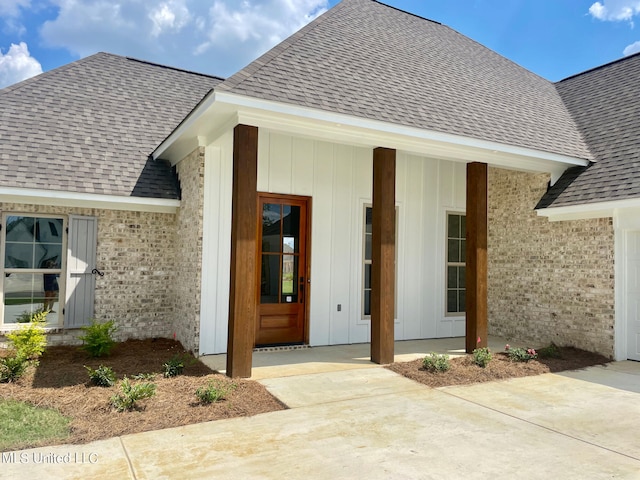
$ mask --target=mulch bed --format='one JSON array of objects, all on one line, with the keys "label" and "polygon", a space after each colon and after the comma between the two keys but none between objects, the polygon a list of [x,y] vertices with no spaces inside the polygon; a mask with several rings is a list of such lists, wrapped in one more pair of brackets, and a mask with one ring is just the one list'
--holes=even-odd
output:
[{"label": "mulch bed", "polygon": [[[0,398],[24,401],[37,406],[52,408],[71,418],[71,435],[67,439],[33,444],[15,445],[15,449],[63,443],[78,444],[122,435],[235,417],[253,415],[287,408],[258,383],[248,380],[231,379],[213,371],[185,351],[179,342],[166,339],[130,340],[116,345],[110,356],[98,359],[92,358],[76,347],[62,346],[48,347],[40,360],[39,366],[30,368],[25,376],[14,383],[0,384]],[[120,391],[117,386],[107,388],[91,386],[85,365],[94,368],[103,365],[111,367],[119,379],[143,373],[157,373],[152,381],[157,385],[156,396],[140,401],[141,410],[119,413],[109,403],[109,398]],[[237,385],[229,397],[222,402],[205,405],[199,403],[195,395],[196,389],[206,385],[213,380]],[[163,378],[163,363],[176,354],[189,358],[182,375],[170,378]]]},{"label": "mulch bed", "polygon": [[493,353],[493,358],[486,367],[482,368],[474,363],[472,354],[451,359],[451,369],[445,372],[430,372],[424,369],[421,358],[410,362],[393,363],[387,367],[391,370],[406,377],[431,387],[439,387],[455,385],[461,385],[537,375],[545,373],[582,369],[590,366],[605,364],[612,361],[600,355],[571,347],[558,347],[560,354],[560,358],[551,358],[531,360],[527,362],[512,362],[504,352]]}]

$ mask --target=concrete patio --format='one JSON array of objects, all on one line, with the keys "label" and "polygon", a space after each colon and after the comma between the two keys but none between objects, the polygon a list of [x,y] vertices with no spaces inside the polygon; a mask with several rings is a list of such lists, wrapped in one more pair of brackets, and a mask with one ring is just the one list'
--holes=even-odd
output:
[{"label": "concrete patio", "polygon": [[[481,384],[432,389],[416,383],[367,361],[358,345],[254,355],[254,374],[265,377],[259,381],[291,408],[277,412],[124,436],[82,445],[62,445],[2,454],[1,478],[69,478],[160,479],[167,478],[240,479],[418,479],[555,478],[579,479],[640,478],[640,362],[619,362],[561,374],[549,374]],[[424,351],[455,351],[443,341],[438,349],[422,345]],[[339,370],[338,352],[347,359]],[[289,359],[290,364],[278,364],[276,357]]]}]

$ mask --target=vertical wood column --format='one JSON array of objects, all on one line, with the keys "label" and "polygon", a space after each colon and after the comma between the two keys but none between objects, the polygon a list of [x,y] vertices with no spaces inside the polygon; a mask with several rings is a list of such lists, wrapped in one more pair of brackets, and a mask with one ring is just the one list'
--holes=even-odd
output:
[{"label": "vertical wood column", "polygon": [[387,364],[394,362],[394,312],[395,278],[395,190],[396,164],[396,150],[384,148],[376,148],[373,152],[373,189],[372,228],[372,267],[371,316],[371,361],[380,364]]},{"label": "vertical wood column", "polygon": [[231,243],[231,275],[229,305],[227,361],[226,374],[230,377],[250,377],[251,373],[255,331],[255,322],[257,310],[256,273],[257,264],[256,253],[257,213],[257,165],[258,127],[238,125],[234,129],[233,152],[232,220]]},{"label": "vertical wood column", "polygon": [[466,208],[466,225],[467,229],[466,262],[466,352],[471,353],[476,347],[487,347],[488,326],[487,315],[487,249],[488,211],[487,203],[488,169],[487,164],[474,162],[467,165]]}]

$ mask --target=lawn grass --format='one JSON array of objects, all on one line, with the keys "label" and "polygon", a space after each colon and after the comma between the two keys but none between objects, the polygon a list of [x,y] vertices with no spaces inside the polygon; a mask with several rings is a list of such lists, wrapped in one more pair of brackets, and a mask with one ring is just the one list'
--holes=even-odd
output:
[{"label": "lawn grass", "polygon": [[70,419],[63,416],[55,410],[35,407],[27,403],[10,400],[0,400],[0,451],[22,444],[33,444],[45,440],[57,439],[64,440],[70,433],[69,427]]}]

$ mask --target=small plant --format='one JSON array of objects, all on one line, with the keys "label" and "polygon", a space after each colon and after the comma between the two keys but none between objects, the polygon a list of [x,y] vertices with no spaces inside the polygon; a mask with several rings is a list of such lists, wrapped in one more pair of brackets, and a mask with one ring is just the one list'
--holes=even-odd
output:
[{"label": "small plant", "polygon": [[434,372],[445,372],[450,369],[450,365],[449,356],[445,354],[439,355],[433,352],[423,358],[423,366],[427,371]]},{"label": "small plant", "polygon": [[103,323],[99,323],[93,320],[91,325],[80,327],[86,333],[78,338],[83,341],[83,344],[80,348],[93,357],[100,357],[108,355],[115,344],[115,341],[112,336],[117,329],[113,321],[108,321]]},{"label": "small plant", "polygon": [[201,387],[196,390],[195,394],[199,401],[204,404],[208,404],[218,402],[224,400],[236,387],[236,385],[232,383],[226,384],[221,381],[210,381],[206,387]]},{"label": "small plant", "polygon": [[562,356],[561,352],[558,346],[553,343],[548,346],[542,348],[537,351],[538,357],[543,359],[548,358],[561,358]]},{"label": "small plant", "polygon": [[27,360],[37,360],[42,354],[46,346],[46,337],[44,329],[44,321],[34,315],[33,320],[26,324],[21,325],[18,329],[6,335],[10,343],[15,350],[17,355]]},{"label": "small plant", "polygon": [[120,383],[120,387],[121,393],[112,396],[110,400],[112,406],[119,412],[129,411],[138,408],[137,401],[155,396],[156,390],[156,385],[152,383],[145,383],[131,384],[126,376]]},{"label": "small plant", "polygon": [[114,385],[116,380],[116,376],[114,372],[110,367],[101,365],[96,369],[92,369],[91,367],[85,366],[88,372],[90,380],[93,385],[104,387],[110,387]]},{"label": "small plant", "polygon": [[0,357],[0,383],[6,383],[13,382],[20,378],[25,372],[29,364],[29,360],[16,352],[14,355],[5,357]]},{"label": "small plant", "polygon": [[183,356],[176,354],[163,364],[164,374],[164,378],[174,377],[178,375],[182,374],[185,366],[185,360]]},{"label": "small plant", "polygon": [[509,359],[515,362],[529,362],[529,361],[537,358],[538,356],[535,350],[531,348],[527,349],[520,347],[511,348],[508,344],[505,346],[505,350]]},{"label": "small plant", "polygon": [[132,376],[133,380],[154,380],[157,374],[153,373],[140,373]]}]

